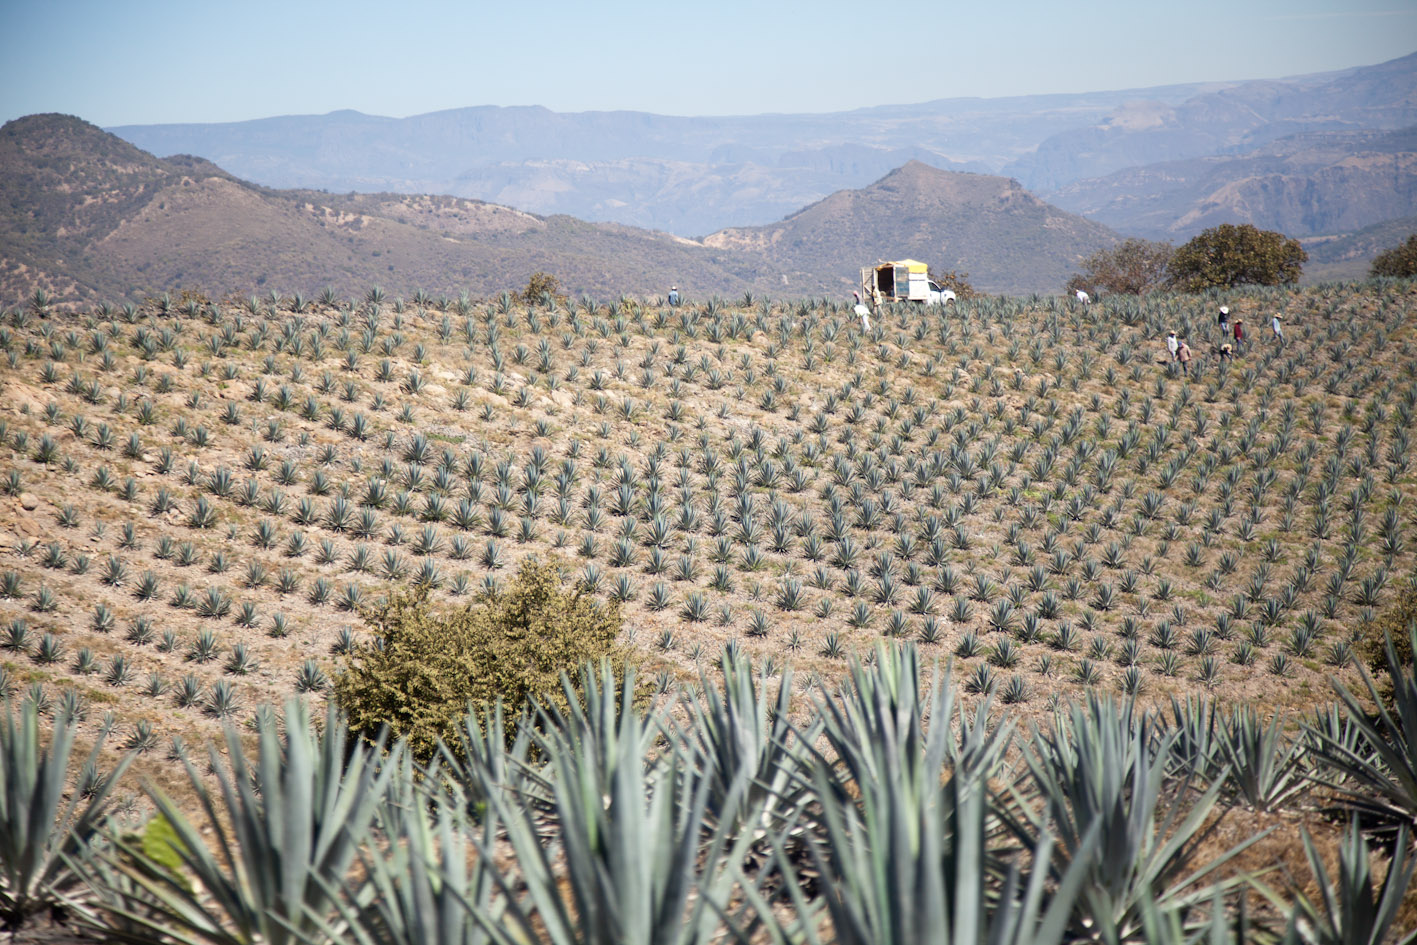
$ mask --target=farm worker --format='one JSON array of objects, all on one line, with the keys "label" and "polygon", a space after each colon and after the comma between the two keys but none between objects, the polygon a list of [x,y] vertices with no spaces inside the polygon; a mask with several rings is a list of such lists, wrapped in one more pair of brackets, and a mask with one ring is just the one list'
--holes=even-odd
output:
[{"label": "farm worker", "polygon": [[1280,344],[1284,344],[1284,338],[1282,328],[1283,315],[1276,314],[1272,317],[1271,324],[1272,330],[1275,338]]},{"label": "farm worker", "polygon": [[1077,289],[1075,295],[1077,300],[1081,305],[1089,305],[1091,300],[1088,293],[1081,289]]},{"label": "farm worker", "polygon": [[1218,322],[1219,328],[1222,334],[1228,334],[1230,329],[1229,320],[1229,311],[1228,306],[1221,306],[1219,310]]},{"label": "farm worker", "polygon": [[672,286],[668,294],[668,304],[673,307],[677,307],[680,302],[680,296],[676,286]]},{"label": "farm worker", "polygon": [[1233,335],[1236,347],[1240,347],[1244,344],[1246,337],[1243,326],[1243,320],[1238,319],[1234,322]]},{"label": "farm worker", "polygon": [[1227,343],[1221,345],[1219,349],[1219,361],[1222,363],[1231,359],[1233,350],[1231,344]]},{"label": "farm worker", "polygon": [[1169,332],[1166,342],[1170,357],[1170,360],[1174,361],[1178,359],[1179,344],[1176,332],[1174,330]]},{"label": "farm worker", "polygon": [[1192,353],[1185,339],[1181,338],[1178,345],[1177,358],[1182,368],[1183,372],[1188,375],[1189,371],[1189,364],[1192,359]]},{"label": "farm worker", "polygon": [[863,326],[863,330],[869,332],[870,328],[869,319],[869,309],[862,302],[862,298],[859,291],[853,291],[854,305],[853,311],[861,318]]}]

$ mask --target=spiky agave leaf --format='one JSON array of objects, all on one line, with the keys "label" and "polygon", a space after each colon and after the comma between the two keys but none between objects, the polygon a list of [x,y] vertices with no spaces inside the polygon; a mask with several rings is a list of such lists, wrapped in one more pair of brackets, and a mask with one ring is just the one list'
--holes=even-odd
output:
[{"label": "spiky agave leaf", "polygon": [[249,756],[236,727],[226,726],[226,760],[212,747],[211,765],[219,790],[214,794],[197,768],[186,761],[187,774],[200,804],[202,823],[190,821],[176,802],[154,789],[148,789],[157,811],[171,823],[186,876],[177,875],[136,848],[121,844],[110,862],[152,900],[113,908],[122,919],[142,925],[144,932],[125,940],[149,942],[158,931],[176,943],[231,945],[304,945],[325,938],[318,916],[329,916],[334,910],[333,890],[343,881],[361,847],[370,842],[370,827],[404,748],[400,743],[385,755],[383,747],[350,742],[344,722],[331,706],[321,732],[316,730],[305,702],[293,699],[286,704],[283,721],[266,711],[256,716],[256,757]]},{"label": "spiky agave leaf", "polygon": [[1290,924],[1303,942],[1318,945],[1378,945],[1391,941],[1398,945],[1410,945],[1417,940],[1417,929],[1396,932],[1398,938],[1390,939],[1389,933],[1417,872],[1417,862],[1410,847],[1409,832],[1405,826],[1398,829],[1392,858],[1380,885],[1375,884],[1369,846],[1355,819],[1349,824],[1339,849],[1338,875],[1331,878],[1320,854],[1306,829],[1302,834],[1306,855],[1319,891],[1317,902],[1296,889],[1292,903],[1264,886],[1260,889],[1277,907],[1291,909],[1294,919]]},{"label": "spiky agave leaf", "polygon": [[[830,926],[830,940],[847,945],[905,945],[918,942],[972,943],[1054,943],[1062,940],[1086,871],[1082,864],[1063,871],[1062,881],[1049,888],[1053,839],[1045,834],[1031,849],[1031,873],[1025,877],[1018,858],[1006,867],[990,848],[991,825],[996,818],[989,778],[998,771],[1011,728],[988,726],[986,705],[972,723],[957,706],[947,677],[936,677],[922,702],[918,661],[913,651],[881,645],[871,668],[854,664],[852,686],[838,698],[819,700],[829,752],[818,755],[811,776],[815,804],[775,839],[773,863],[782,878],[780,893],[796,917],[785,923],[763,883],[744,878],[740,889],[756,910],[756,927],[737,930],[741,940],[756,932],[775,942],[819,941],[823,913]],[[799,868],[790,853],[796,835],[804,836],[820,893],[820,907],[805,897]],[[1084,840],[1085,851],[1096,845],[1095,833]]]},{"label": "spiky agave leaf", "polygon": [[1210,784],[1225,764],[1220,742],[1221,719],[1214,701],[1208,698],[1192,696],[1181,699],[1173,695],[1171,699],[1168,729],[1175,734],[1170,755],[1172,764],[1171,777],[1202,784]]},{"label": "spiky agave leaf", "polygon": [[534,737],[544,762],[545,811],[495,791],[488,796],[489,807],[503,826],[516,863],[516,875],[499,873],[494,877],[507,907],[503,922],[477,917],[496,942],[506,945],[528,941],[614,945],[687,945],[713,939],[732,879],[727,864],[743,854],[743,839],[731,846],[728,832],[720,827],[704,838],[704,816],[711,782],[690,775],[699,762],[688,756],[685,744],[671,744],[654,765],[646,765],[650,746],[661,725],[656,719],[650,725],[634,704],[635,674],[630,667],[618,679],[608,660],[598,670],[583,669],[580,702],[571,699],[568,710],[542,710],[542,731]]},{"label": "spiky agave leaf", "polygon": [[481,804],[490,793],[507,791],[518,792],[529,790],[523,775],[530,767],[527,763],[532,751],[532,719],[530,713],[524,709],[509,731],[503,705],[500,700],[494,706],[482,710],[470,709],[456,728],[457,740],[451,744],[440,741],[434,758],[427,772],[430,781],[447,778],[474,804]]},{"label": "spiky agave leaf", "polygon": [[[4,716],[0,721],[0,918],[8,930],[21,926],[30,915],[59,903],[82,886],[81,864],[93,854],[93,845],[106,822],[109,795],[133,756],[126,754],[111,774],[94,779],[92,793],[68,790],[69,761],[73,748],[77,725],[73,716],[61,712],[54,721],[48,745],[41,741],[38,709],[32,700],[24,700],[17,711],[7,698]],[[96,771],[102,744],[101,737],[83,767]]]},{"label": "spiky agave leaf", "polygon": [[407,754],[382,807],[380,827],[388,842],[385,849],[361,852],[362,881],[338,891],[338,924],[318,913],[311,915],[334,941],[351,941],[360,945],[484,945],[492,939],[475,917],[475,913],[495,922],[502,911],[494,896],[491,859],[480,854],[471,836],[478,831],[484,849],[495,843],[499,824],[485,812],[479,824],[469,822],[466,799],[456,790],[450,792],[436,781],[417,781]]},{"label": "spiky agave leaf", "polygon": [[1149,900],[1162,910],[1188,917],[1194,906],[1240,880],[1205,882],[1212,873],[1265,834],[1255,836],[1209,861],[1197,863],[1196,852],[1218,827],[1219,819],[1207,824],[1228,773],[1224,769],[1210,787],[1196,796],[1187,785],[1165,787],[1175,734],[1159,736],[1153,718],[1095,693],[1083,705],[1073,704],[1057,713],[1051,730],[1034,729],[1026,759],[1031,778],[1026,792],[1010,787],[1016,801],[1005,817],[1011,831],[1025,844],[1033,845],[1046,830],[1055,831],[1062,847],[1061,864],[1080,862],[1084,839],[1093,829],[1100,830],[1100,843],[1086,856],[1090,862],[1073,929],[1083,935],[1089,927],[1108,941],[1126,941],[1142,934],[1142,908]]},{"label": "spiky agave leaf", "polygon": [[688,701],[689,724],[675,727],[666,734],[694,748],[689,756],[700,760],[699,776],[710,780],[710,789],[707,812],[714,822],[726,821],[737,826],[756,816],[758,829],[767,829],[795,805],[792,799],[800,790],[803,755],[801,746],[813,744],[821,728],[818,721],[809,722],[804,730],[795,729],[791,720],[792,674],[785,670],[773,695],[768,690],[766,677],[755,677],[750,659],[729,649],[720,658],[721,686],[703,675],[699,689]]},{"label": "spiky agave leaf", "polygon": [[1309,780],[1308,747],[1303,738],[1291,740],[1285,737],[1286,717],[1277,714],[1266,725],[1252,707],[1242,706],[1235,710],[1217,731],[1222,757],[1229,767],[1228,786],[1248,805],[1257,810],[1272,810],[1306,788]]},{"label": "spiky agave leaf", "polygon": [[[1348,720],[1358,733],[1353,743],[1312,726],[1309,731],[1319,744],[1315,751],[1333,772],[1321,780],[1341,794],[1350,806],[1381,823],[1417,826],[1417,668],[1402,667],[1390,637],[1384,641],[1392,692],[1389,704],[1370,675],[1359,667],[1367,699],[1363,701],[1335,678],[1330,683],[1347,711]],[[1408,630],[1417,644],[1417,625]]]}]

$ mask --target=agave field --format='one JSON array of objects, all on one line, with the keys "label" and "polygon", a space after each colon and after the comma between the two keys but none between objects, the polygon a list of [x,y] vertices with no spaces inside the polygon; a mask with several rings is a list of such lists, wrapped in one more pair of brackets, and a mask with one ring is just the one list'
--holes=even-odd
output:
[{"label": "agave field", "polygon": [[[1406,832],[1382,834],[1387,861],[1322,807],[1358,804],[1365,829],[1410,823],[1417,786],[1417,695],[1375,722],[1354,647],[1366,624],[1399,596],[1414,570],[1411,432],[1417,401],[1416,285],[1378,282],[1073,304],[1064,298],[979,298],[944,308],[883,310],[866,332],[847,305],[750,299],[693,305],[384,297],[185,299],[59,315],[38,302],[5,315],[0,413],[0,687],[11,701],[10,745],[38,727],[101,749],[71,774],[96,808],[72,835],[160,807],[180,835],[181,869],[117,845],[52,860],[71,888],[98,892],[75,912],[141,940],[161,921],[193,941],[431,941],[984,940],[1163,939],[1198,923],[1224,941],[1247,889],[1266,929],[1321,937],[1365,882],[1386,888],[1391,922],[1411,874]],[[603,669],[585,706],[508,746],[474,722],[428,777],[399,752],[344,746],[339,723],[282,725],[269,708],[301,692],[318,704],[343,654],[362,644],[361,610],[396,586],[421,585],[450,606],[496,586],[528,555],[561,560],[567,580],[618,608],[656,706],[622,712],[626,679]],[[1213,355],[1219,304],[1254,327],[1285,314],[1284,344],[1259,331],[1226,363]],[[1165,360],[1168,330],[1188,336],[1197,356],[1188,375]],[[1281,858],[1285,881],[1249,878]],[[182,773],[213,742],[225,756]],[[1256,843],[1221,842],[1238,821]],[[931,687],[919,665],[950,662]],[[279,825],[308,821],[303,841]]]}]

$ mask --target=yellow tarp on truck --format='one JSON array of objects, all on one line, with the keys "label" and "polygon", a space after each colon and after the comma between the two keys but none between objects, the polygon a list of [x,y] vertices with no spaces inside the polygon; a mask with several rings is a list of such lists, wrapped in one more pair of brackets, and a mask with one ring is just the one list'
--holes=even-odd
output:
[{"label": "yellow tarp on truck", "polygon": [[931,300],[927,264],[916,260],[903,260],[880,262],[871,268],[862,270],[862,282],[865,296],[877,304],[882,303],[909,301],[925,302],[938,301],[938,294]]}]

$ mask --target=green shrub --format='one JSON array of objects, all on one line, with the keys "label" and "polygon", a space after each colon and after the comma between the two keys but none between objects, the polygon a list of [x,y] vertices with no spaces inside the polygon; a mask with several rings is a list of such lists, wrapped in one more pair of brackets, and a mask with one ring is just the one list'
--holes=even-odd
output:
[{"label": "green shrub", "polygon": [[1213,287],[1229,287],[1247,284],[1278,285],[1296,282],[1308,257],[1300,242],[1277,232],[1260,230],[1251,224],[1222,224],[1204,231],[1176,250],[1169,262],[1169,277],[1173,286],[1184,292],[1198,292]]},{"label": "green shrub", "polygon": [[562,672],[574,677],[583,664],[619,654],[615,642],[622,622],[617,604],[605,604],[576,590],[562,590],[556,563],[526,560],[508,587],[484,594],[465,608],[434,612],[425,588],[393,595],[384,603],[365,612],[365,619],[381,643],[367,642],[350,653],[334,683],[335,698],[354,730],[372,739],[384,725],[396,736],[406,736],[415,755],[428,758],[439,739],[450,736],[471,705],[483,708],[500,700],[515,712],[533,696],[544,704],[565,705],[560,679]]},{"label": "green shrub", "polygon": [[1413,234],[1404,242],[1377,255],[1371,263],[1370,275],[1376,277],[1408,277],[1417,276],[1417,234]]},{"label": "green shrub", "polygon": [[1411,628],[1417,623],[1417,574],[1413,574],[1402,588],[1393,604],[1375,619],[1361,626],[1355,648],[1358,656],[1372,673],[1380,677],[1388,670],[1385,648],[1385,639],[1391,638],[1400,665],[1411,667],[1414,662]]},{"label": "green shrub", "polygon": [[538,270],[529,279],[527,286],[519,296],[519,299],[529,305],[540,304],[545,296],[549,296],[558,300],[565,299],[559,280],[554,275]]}]

